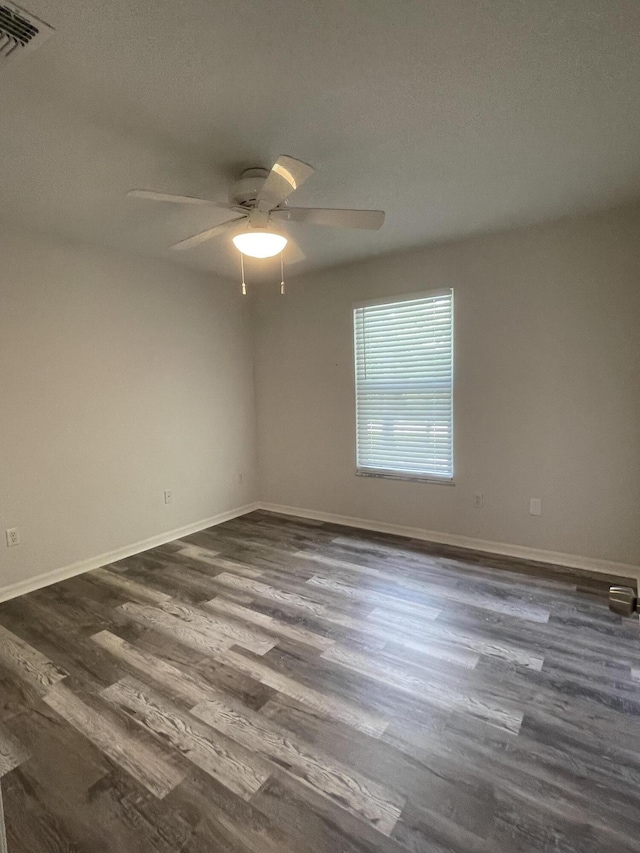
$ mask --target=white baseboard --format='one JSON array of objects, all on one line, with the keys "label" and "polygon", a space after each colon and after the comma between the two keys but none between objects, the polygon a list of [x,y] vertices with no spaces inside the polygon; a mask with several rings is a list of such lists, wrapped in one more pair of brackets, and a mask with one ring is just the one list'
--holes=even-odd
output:
[{"label": "white baseboard", "polygon": [[287,506],[264,502],[260,502],[258,508],[281,514],[327,522],[383,533],[387,533],[409,538],[532,561],[612,576],[640,579],[640,567],[627,564],[565,553],[527,547],[514,544],[502,543],[459,535],[426,530],[330,513]]},{"label": "white baseboard", "polygon": [[107,553],[85,560],[0,588],[0,602],[8,600],[123,559],[246,514],[257,509],[262,509],[281,514],[327,522],[441,544],[544,563],[578,570],[594,572],[605,575],[640,579],[640,567],[622,563],[486,540],[375,521],[265,502],[254,502],[123,547]]},{"label": "white baseboard", "polygon": [[0,588],[0,602],[5,601],[126,558],[166,543],[200,531],[248,513],[260,507],[257,502],[232,509],[203,520],[137,542],[98,556],[74,563],[65,567],[51,571],[17,583]]}]

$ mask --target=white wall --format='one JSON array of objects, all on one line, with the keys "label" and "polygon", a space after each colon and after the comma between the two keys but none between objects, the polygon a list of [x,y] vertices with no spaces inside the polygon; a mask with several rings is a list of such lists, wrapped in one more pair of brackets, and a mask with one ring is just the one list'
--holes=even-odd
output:
[{"label": "white wall", "polygon": [[[373,260],[290,280],[284,299],[273,288],[261,295],[253,293],[261,484],[256,481],[256,433],[251,330],[248,307],[233,284],[158,262],[129,258],[13,231],[0,236],[0,589],[198,522],[256,500],[439,532],[639,565],[640,549],[640,209],[628,209]],[[353,301],[452,285],[456,294],[456,485],[452,487],[355,477],[351,309]],[[22,545],[9,549],[4,546],[4,528],[19,527]],[[543,498],[543,517],[528,515],[530,496]],[[474,510],[470,498],[475,491],[484,492],[484,509]],[[174,503],[164,506],[163,489],[173,489]]]},{"label": "white wall", "polygon": [[[0,240],[0,588],[109,552],[256,500],[255,411],[250,330],[247,307],[235,286],[173,266],[53,242],[36,235],[3,233]],[[5,548],[4,529],[18,526],[23,544],[10,549]],[[165,507],[162,490],[173,489],[173,503]]]},{"label": "white wall", "polygon": [[[255,311],[261,499],[272,503],[440,532],[636,565],[640,564],[640,208],[632,208],[375,259],[290,280],[285,299],[271,293],[258,298]],[[456,291],[455,487],[355,477],[351,306],[355,301],[452,286]],[[529,497],[542,497],[543,516],[530,516]],[[473,509],[472,493],[484,493],[484,509]]]}]

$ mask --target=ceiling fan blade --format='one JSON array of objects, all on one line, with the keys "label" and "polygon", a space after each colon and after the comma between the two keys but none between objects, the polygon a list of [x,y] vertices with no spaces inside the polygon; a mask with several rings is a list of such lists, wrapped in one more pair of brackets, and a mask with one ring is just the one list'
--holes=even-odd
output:
[{"label": "ceiling fan blade", "polygon": [[284,221],[298,222],[311,225],[318,225],[345,228],[351,228],[373,230],[378,230],[383,225],[385,218],[385,211],[372,210],[332,209],[312,208],[286,208],[272,211],[271,217]]},{"label": "ceiling fan blade", "polygon": [[257,195],[256,204],[259,210],[266,211],[273,209],[285,200],[288,196],[302,185],[315,171],[310,165],[283,154],[277,160]]},{"label": "ceiling fan blade", "polygon": [[167,202],[187,204],[222,206],[217,202],[201,198],[137,189],[133,189],[126,193],[127,197],[160,202]]},{"label": "ceiling fan blade", "polygon": [[211,228],[176,243],[170,247],[175,250],[185,250],[196,246],[208,240],[216,237],[223,233],[235,223],[247,217],[244,215],[240,215]]},{"label": "ceiling fan blade", "polygon": [[296,242],[287,234],[287,244],[283,252],[283,257],[285,265],[290,265],[298,263],[306,259],[306,257]]}]

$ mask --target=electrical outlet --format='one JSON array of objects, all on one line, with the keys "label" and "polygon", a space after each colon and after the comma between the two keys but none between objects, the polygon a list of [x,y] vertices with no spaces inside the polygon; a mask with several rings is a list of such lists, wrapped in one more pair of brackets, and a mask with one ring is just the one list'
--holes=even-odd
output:
[{"label": "electrical outlet", "polygon": [[530,498],[530,514],[533,516],[542,516],[542,504],[540,498]]},{"label": "electrical outlet", "polygon": [[6,535],[7,547],[11,547],[16,546],[20,544],[20,539],[19,532],[17,528],[11,528],[6,530]]},{"label": "electrical outlet", "polygon": [[164,500],[165,504],[171,504],[173,499],[172,490],[165,490],[164,493]]},{"label": "electrical outlet", "polygon": [[473,495],[473,504],[474,508],[482,508],[483,506],[483,494],[481,493],[477,493]]}]

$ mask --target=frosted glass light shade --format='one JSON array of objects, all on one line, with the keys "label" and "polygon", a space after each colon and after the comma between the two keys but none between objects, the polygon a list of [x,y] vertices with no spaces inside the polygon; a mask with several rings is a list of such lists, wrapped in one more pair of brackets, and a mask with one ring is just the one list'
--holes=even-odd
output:
[{"label": "frosted glass light shade", "polygon": [[281,252],[285,247],[287,243],[287,238],[280,234],[273,232],[262,230],[252,229],[240,233],[233,237],[233,243],[240,252],[246,255],[257,258],[264,258],[271,257]]}]

